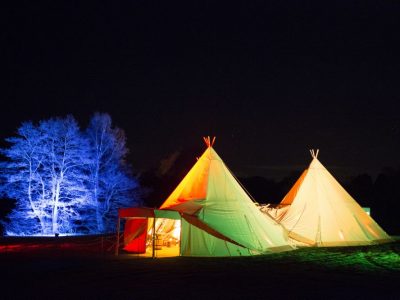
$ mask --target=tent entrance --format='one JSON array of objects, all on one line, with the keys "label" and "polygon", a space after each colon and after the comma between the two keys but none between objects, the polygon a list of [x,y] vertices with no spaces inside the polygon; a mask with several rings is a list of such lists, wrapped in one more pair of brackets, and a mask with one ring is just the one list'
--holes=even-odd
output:
[{"label": "tent entrance", "polygon": [[[157,218],[148,221],[150,221],[148,235],[151,242],[147,242],[146,253],[151,253],[151,256],[158,257],[171,257],[180,255],[181,226],[181,221],[164,218]],[[153,231],[155,231],[155,235],[153,235]],[[156,226],[151,226],[154,224]]]},{"label": "tent entrance", "polygon": [[119,215],[117,227],[117,238],[115,254],[118,255],[120,248],[120,242],[121,238],[120,231],[121,220],[126,220],[123,232],[123,245],[122,249],[126,252],[139,256],[150,257],[166,257],[179,256],[181,252],[181,216],[179,212],[170,210],[162,210],[147,208],[125,208],[118,211]]},{"label": "tent entrance", "polygon": [[172,257],[180,255],[181,225],[181,221],[167,218],[152,218],[130,218],[126,220],[123,236],[123,250],[128,253],[139,256],[146,257]]}]

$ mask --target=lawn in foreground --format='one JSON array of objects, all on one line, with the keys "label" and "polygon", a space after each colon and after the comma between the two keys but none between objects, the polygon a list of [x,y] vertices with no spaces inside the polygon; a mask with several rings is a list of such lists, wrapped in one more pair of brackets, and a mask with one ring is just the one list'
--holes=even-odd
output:
[{"label": "lawn in foreground", "polygon": [[0,264],[2,272],[1,293],[3,299],[26,298],[35,299],[62,298],[103,299],[107,298],[134,299],[205,299],[216,299],[220,298],[231,299],[261,298],[268,299],[274,297],[285,298],[345,299],[358,298],[400,298],[400,242],[375,246],[331,248],[309,248],[263,256],[235,258],[187,258],[183,257],[156,259],[144,258],[135,258],[129,255],[114,256],[110,255],[97,255],[64,251],[56,251],[5,253],[0,255]]}]

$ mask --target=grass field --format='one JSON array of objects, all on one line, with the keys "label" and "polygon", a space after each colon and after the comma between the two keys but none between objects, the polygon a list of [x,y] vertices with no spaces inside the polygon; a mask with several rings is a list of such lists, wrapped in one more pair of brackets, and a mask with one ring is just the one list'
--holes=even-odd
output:
[{"label": "grass field", "polygon": [[147,258],[138,258],[125,254],[117,257],[112,255],[80,250],[75,252],[72,248],[57,246],[37,248],[32,247],[19,251],[4,251],[0,253],[1,281],[1,299],[108,299],[222,299],[269,299],[276,297],[287,299],[400,299],[400,241],[393,243],[374,246],[330,248],[310,248],[262,256],[235,258],[188,258],[182,257],[155,259]]}]

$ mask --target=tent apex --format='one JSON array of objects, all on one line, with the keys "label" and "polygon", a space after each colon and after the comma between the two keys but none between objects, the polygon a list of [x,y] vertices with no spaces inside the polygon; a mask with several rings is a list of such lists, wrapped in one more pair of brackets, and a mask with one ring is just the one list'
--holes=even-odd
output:
[{"label": "tent apex", "polygon": [[315,149],[311,149],[309,150],[312,157],[313,158],[317,158],[319,153],[319,149],[313,150]]},{"label": "tent apex", "polygon": [[210,136],[206,136],[208,137],[203,137],[203,139],[206,144],[208,148],[211,148],[214,144],[216,139],[215,135],[211,140]]}]

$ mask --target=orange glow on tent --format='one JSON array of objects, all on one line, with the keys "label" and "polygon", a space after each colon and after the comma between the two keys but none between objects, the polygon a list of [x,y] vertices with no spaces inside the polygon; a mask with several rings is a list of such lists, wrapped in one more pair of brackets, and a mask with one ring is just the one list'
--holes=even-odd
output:
[{"label": "orange glow on tent", "polygon": [[202,207],[200,201],[205,199],[207,194],[207,189],[211,151],[209,147],[202,155],[197,162],[195,166],[184,178],[177,187],[161,206],[161,209],[169,209],[174,208],[175,210],[192,214],[199,210]]},{"label": "orange glow on tent", "polygon": [[281,202],[280,204],[283,205],[288,205],[292,204],[293,200],[294,200],[299,189],[303,181],[307,174],[308,170],[307,168],[302,174],[288,193]]},{"label": "orange glow on tent", "polygon": [[213,155],[213,151],[212,147],[216,138],[204,137],[207,148],[197,161],[197,162],[172,193],[165,201],[159,209],[172,209],[190,214],[195,214],[198,210],[202,208],[201,202],[207,197],[207,191],[210,165]]}]

